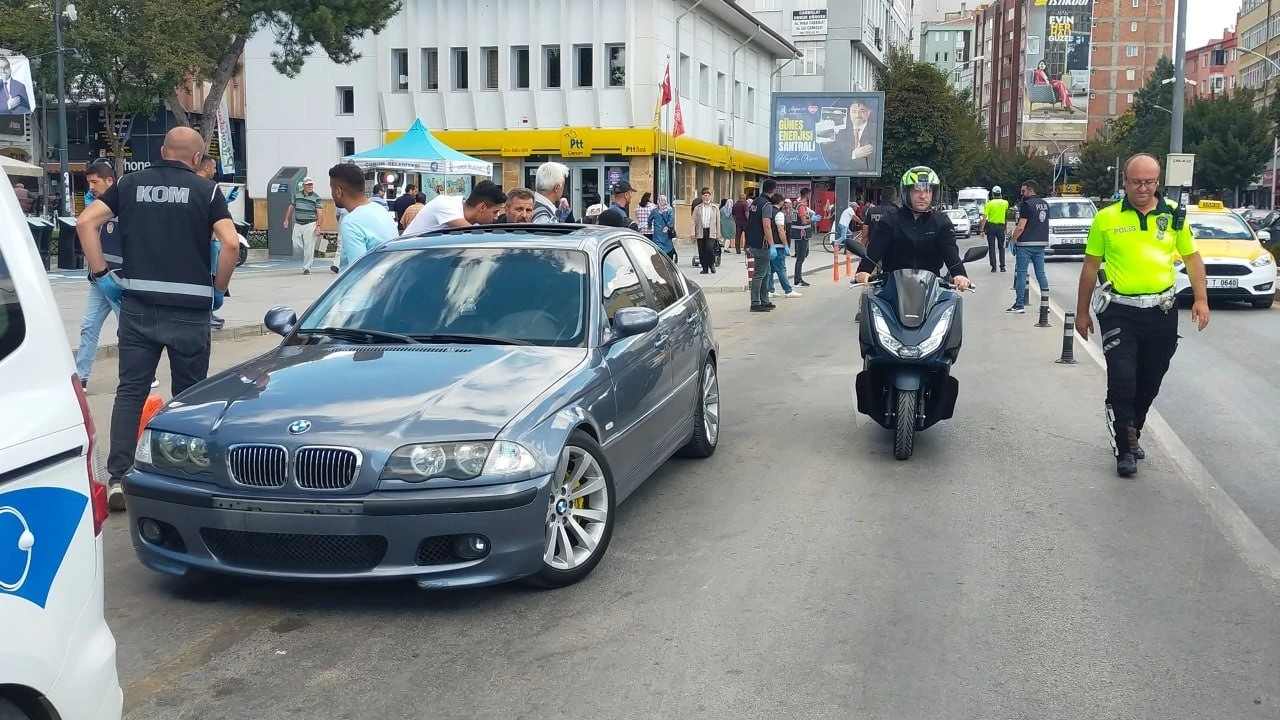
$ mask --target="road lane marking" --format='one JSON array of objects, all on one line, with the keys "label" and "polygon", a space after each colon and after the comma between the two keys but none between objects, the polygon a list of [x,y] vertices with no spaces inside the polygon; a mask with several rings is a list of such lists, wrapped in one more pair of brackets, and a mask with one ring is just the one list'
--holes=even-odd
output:
[{"label": "road lane marking", "polygon": [[[1148,413],[1147,428],[1168,451],[1168,458],[1182,474],[1184,481],[1208,513],[1221,533],[1236,550],[1247,566],[1269,583],[1273,590],[1280,589],[1280,551],[1239,506],[1186,445],[1154,406]],[[1105,359],[1096,343],[1081,340],[1077,333],[1073,339],[1105,372]],[[1060,322],[1065,323],[1064,311],[1050,296],[1050,309]],[[1033,285],[1031,289],[1039,299],[1040,289]]]}]

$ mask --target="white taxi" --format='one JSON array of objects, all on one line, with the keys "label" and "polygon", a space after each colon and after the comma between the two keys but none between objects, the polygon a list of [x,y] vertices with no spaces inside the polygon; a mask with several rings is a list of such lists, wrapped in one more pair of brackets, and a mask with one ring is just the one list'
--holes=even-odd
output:
[{"label": "white taxi", "polygon": [[7,720],[119,720],[122,712],[122,693],[117,674],[115,641],[104,616],[103,524],[108,517],[107,494],[97,436],[85,394],[77,377],[55,298],[33,240],[7,176],[0,174],[0,718]]},{"label": "white taxi", "polygon": [[[1276,290],[1277,269],[1271,253],[1261,244],[1259,237],[1243,218],[1227,209],[1222,202],[1205,200],[1187,209],[1187,220],[1206,268],[1208,296],[1212,299],[1238,300],[1251,303],[1255,308],[1268,308],[1272,306]],[[1191,298],[1192,292],[1184,263],[1180,259],[1175,262],[1176,276],[1176,290],[1180,298]],[[1262,230],[1262,240],[1270,240],[1269,236]]]}]

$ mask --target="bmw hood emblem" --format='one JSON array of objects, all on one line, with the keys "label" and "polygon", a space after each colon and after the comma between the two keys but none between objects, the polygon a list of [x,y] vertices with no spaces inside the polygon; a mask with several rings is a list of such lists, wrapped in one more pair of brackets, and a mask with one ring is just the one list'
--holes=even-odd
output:
[{"label": "bmw hood emblem", "polygon": [[289,425],[288,429],[291,434],[297,435],[305,433],[312,427],[312,423],[309,420],[301,419],[293,422]]}]

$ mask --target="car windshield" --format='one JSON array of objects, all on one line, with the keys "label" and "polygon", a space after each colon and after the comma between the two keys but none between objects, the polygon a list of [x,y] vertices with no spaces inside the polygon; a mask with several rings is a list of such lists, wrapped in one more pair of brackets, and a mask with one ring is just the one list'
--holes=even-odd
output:
[{"label": "car windshield", "polygon": [[949,210],[948,213],[949,217],[954,220],[968,220],[968,214],[966,210],[962,209]]},{"label": "car windshield", "polygon": [[1088,219],[1094,217],[1096,213],[1096,209],[1092,202],[1082,200],[1080,201],[1052,202],[1048,203],[1050,219]]},{"label": "car windshield", "polygon": [[1200,213],[1190,212],[1187,217],[1193,236],[1198,239],[1211,240],[1239,240],[1254,241],[1254,236],[1251,229],[1245,221],[1237,215],[1229,212],[1207,213]]},{"label": "car windshield", "polygon": [[321,334],[324,329],[340,329],[326,334],[348,341],[357,336],[340,330],[368,330],[368,342],[386,342],[388,333],[422,341],[466,342],[468,336],[496,342],[580,348],[587,340],[587,256],[583,251],[536,248],[482,247],[442,247],[375,253],[341,275],[312,310],[299,320],[299,332]]}]

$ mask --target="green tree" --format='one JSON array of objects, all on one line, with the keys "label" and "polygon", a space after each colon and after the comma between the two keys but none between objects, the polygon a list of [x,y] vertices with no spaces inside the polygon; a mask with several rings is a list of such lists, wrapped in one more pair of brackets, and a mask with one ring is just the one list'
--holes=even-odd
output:
[{"label": "green tree", "polygon": [[1173,77],[1173,66],[1169,58],[1161,56],[1145,85],[1136,92],[1131,110],[1134,118],[1127,134],[1128,153],[1147,152],[1161,159],[1168,152],[1170,137],[1172,102],[1172,84],[1162,82]]},{"label": "green tree", "polygon": [[1126,154],[1117,141],[1100,138],[1084,142],[1080,147],[1080,165],[1074,169],[1075,179],[1082,185],[1083,195],[1104,198],[1109,197],[1115,190],[1115,168],[1118,162],[1122,162]]},{"label": "green tree", "polygon": [[997,183],[1002,185],[1007,197],[1017,197],[1016,189],[1023,183],[1029,180],[1036,183],[1041,194],[1046,194],[1052,187],[1054,169],[1048,157],[1044,155],[1032,154],[1024,149],[1019,149],[1004,156],[1002,163],[1003,181]]},{"label": "green tree", "polygon": [[928,165],[938,172],[945,186],[960,187],[968,183],[980,166],[985,152],[983,134],[972,106],[950,83],[946,74],[930,64],[913,60],[907,47],[895,47],[890,50],[887,69],[876,72],[876,89],[885,92],[883,180],[894,183],[908,168],[917,165]]},{"label": "green tree", "polygon": [[1254,106],[1255,91],[1243,87],[1231,95],[1197,99],[1188,109],[1185,123],[1186,147],[1196,155],[1195,180],[1197,188],[1214,193],[1236,193],[1240,187],[1247,185],[1262,172],[1271,157],[1273,136],[1272,120],[1266,109],[1256,110]]},{"label": "green tree", "polygon": [[[124,149],[135,116],[153,112],[187,77],[207,71],[204,57],[190,38],[194,33],[174,28],[200,27],[218,20],[221,0],[97,0],[77,7],[77,20],[63,23],[68,100],[103,104],[106,136],[118,173],[123,170]],[[0,46],[49,60],[40,64],[39,79],[45,89],[53,87],[54,50],[53,9],[50,0],[0,0]]]},{"label": "green tree", "polygon": [[[189,26],[188,31],[200,36],[202,54],[210,59],[193,78],[209,82],[210,88],[201,108],[202,118],[213,118],[226,88],[237,69],[247,41],[255,32],[271,32],[276,44],[271,57],[275,69],[287,77],[294,78],[317,49],[337,64],[349,64],[361,58],[352,43],[369,32],[380,33],[401,8],[400,0],[344,0],[340,2],[317,2],[313,0],[219,0],[221,11],[218,21],[205,26]],[[168,106],[180,123],[193,126],[192,120],[174,96],[169,99]],[[215,129],[215,122],[201,122],[200,130],[207,142]]]}]

